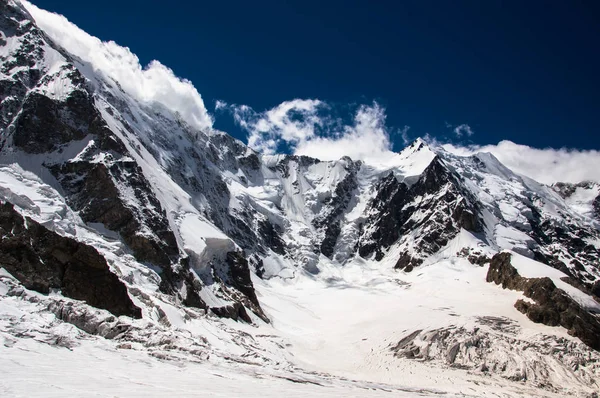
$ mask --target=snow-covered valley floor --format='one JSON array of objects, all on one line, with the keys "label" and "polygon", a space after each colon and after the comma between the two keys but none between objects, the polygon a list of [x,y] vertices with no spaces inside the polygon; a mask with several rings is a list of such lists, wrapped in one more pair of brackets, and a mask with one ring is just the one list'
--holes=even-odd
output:
[{"label": "snow-covered valley floor", "polygon": [[[324,264],[319,276],[301,275],[292,280],[274,279],[267,281],[255,280],[259,298],[273,323],[253,326],[212,318],[179,322],[178,329],[201,335],[220,350],[218,354],[199,358],[191,356],[162,356],[95,336],[79,338],[75,347],[60,347],[28,333],[25,323],[21,334],[7,333],[6,323],[0,322],[0,396],[145,396],[249,396],[253,397],[346,396],[367,397],[390,396],[586,396],[594,390],[582,387],[574,375],[557,368],[554,384],[562,387],[562,391],[538,389],[524,381],[512,381],[495,374],[486,374],[468,369],[448,366],[442,361],[425,361],[395,357],[392,349],[402,338],[416,330],[426,330],[450,326],[481,327],[480,317],[511,319],[516,329],[515,338],[525,341],[535,341],[545,334],[571,339],[563,329],[533,324],[511,306],[522,295],[485,282],[486,268],[475,266],[461,258],[440,258],[438,262],[408,274],[395,272],[379,263],[355,262],[345,267]],[[231,343],[225,342],[219,347],[224,328],[251,336],[251,340],[271,361],[249,357],[247,362],[223,354]],[[0,300],[0,313],[5,320],[10,316],[30,319],[18,313],[28,308],[15,309],[13,297]],[[176,324],[175,315],[170,313],[171,323]],[[64,324],[65,330],[72,330],[71,325]]]},{"label": "snow-covered valley floor", "polygon": [[397,388],[380,384],[356,382],[328,377],[313,376],[309,378],[281,372],[276,372],[254,366],[220,366],[204,363],[164,361],[135,350],[119,350],[97,342],[87,341],[75,349],[58,348],[36,342],[28,339],[11,348],[2,347],[0,363],[3,375],[0,381],[0,395],[4,397],[79,397],[84,396],[107,397],[210,397],[303,397],[310,396],[321,397],[344,396],[371,397],[390,396],[389,391],[406,396],[422,395],[419,391]]},{"label": "snow-covered valley floor", "polygon": [[[479,317],[510,318],[520,327],[520,338],[526,340],[542,333],[558,334],[569,339],[565,331],[534,324],[511,306],[522,294],[485,283],[485,269],[472,265],[463,259],[446,260],[418,270],[412,274],[396,273],[390,270],[386,275],[381,269],[370,269],[368,263],[354,264],[341,271],[329,267],[330,275],[285,286],[273,284],[263,291],[262,302],[273,319],[273,327],[289,343],[288,350],[293,356],[292,361],[309,370],[328,373],[350,379],[381,383],[413,389],[429,389],[432,396],[439,393],[462,395],[489,396],[523,396],[538,395],[540,391],[525,385],[490,376],[485,376],[446,366],[442,363],[427,363],[395,357],[391,350],[401,339],[415,330],[432,329],[449,326],[475,326]],[[570,388],[566,379],[565,392]],[[553,395],[546,391],[543,396]]]}]

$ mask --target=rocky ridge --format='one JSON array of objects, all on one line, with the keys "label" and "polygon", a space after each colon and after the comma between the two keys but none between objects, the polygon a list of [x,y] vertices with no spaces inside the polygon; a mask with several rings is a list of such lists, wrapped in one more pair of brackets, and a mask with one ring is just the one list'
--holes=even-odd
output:
[{"label": "rocky ridge", "polygon": [[520,299],[514,304],[516,308],[534,322],[552,326],[561,326],[567,329],[570,334],[580,339],[586,344],[596,350],[600,350],[600,321],[598,314],[594,314],[583,308],[563,290],[556,287],[553,281],[549,277],[537,278],[525,278],[519,275],[518,271],[511,265],[511,253],[503,252],[495,255],[491,260],[486,279],[487,281],[502,285],[502,288],[522,291],[525,297],[530,298],[533,302]]},{"label": "rocky ridge", "polygon": [[107,310],[117,316],[124,315],[136,318],[141,318],[141,311],[129,298],[126,287],[110,270],[105,260],[94,248],[67,237],[63,237],[47,229],[28,217],[24,218],[8,203],[0,204],[0,233],[3,237],[0,241],[0,265],[18,279],[24,287],[46,294],[58,289],[64,296],[84,301],[91,306]]}]

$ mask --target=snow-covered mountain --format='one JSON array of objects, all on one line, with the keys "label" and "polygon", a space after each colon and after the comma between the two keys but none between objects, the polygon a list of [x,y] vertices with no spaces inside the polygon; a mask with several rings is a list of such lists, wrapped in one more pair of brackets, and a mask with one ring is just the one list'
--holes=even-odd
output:
[{"label": "snow-covered mountain", "polygon": [[[129,381],[113,376],[114,390],[126,395],[128,382],[149,386],[144,395],[172,392],[179,396],[198,394],[184,377],[172,375],[169,365],[187,366],[204,391],[223,394],[223,383],[208,375],[220,374],[247,387],[230,395],[289,395],[292,386],[304,395],[378,395],[387,392],[428,395],[588,395],[600,389],[600,219],[600,189],[597,183],[543,185],[509,170],[488,152],[462,158],[418,140],[392,157],[367,163],[345,157],[333,162],[292,155],[262,156],[227,134],[196,123],[162,102],[139,99],[97,64],[70,51],[68,38],[44,29],[49,14],[14,0],[0,0],[0,268],[0,365],[7,380],[0,382],[2,395],[45,395],[63,388],[78,396],[93,370],[74,365],[70,382],[52,383],[35,369],[36,388],[24,390],[18,381],[41,353],[52,361],[77,364],[87,355],[105,358],[114,374],[131,373]],[[92,383],[96,391],[111,391],[109,377]],[[173,376],[156,383],[156,371]]]},{"label": "snow-covered mountain", "polygon": [[596,220],[600,220],[600,184],[592,181],[584,181],[577,184],[567,183],[557,183],[553,185],[553,187],[565,201],[568,204],[576,211],[591,218],[595,218]]}]

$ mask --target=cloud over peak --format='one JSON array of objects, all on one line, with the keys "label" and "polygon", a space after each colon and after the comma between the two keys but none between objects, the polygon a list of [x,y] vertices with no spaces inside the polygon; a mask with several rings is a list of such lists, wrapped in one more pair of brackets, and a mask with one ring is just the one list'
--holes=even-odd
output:
[{"label": "cloud over peak", "polygon": [[[311,156],[323,160],[336,160],[344,156],[363,160],[391,153],[392,145],[385,122],[386,117],[385,109],[377,103],[359,105],[355,110],[350,121],[345,121],[339,117],[335,116],[330,105],[317,99],[295,99],[290,101],[286,101],[266,111],[258,112],[245,105],[230,105],[218,100],[216,109],[231,112],[236,123],[248,133],[248,145],[255,150],[267,154],[273,154],[282,146],[289,148],[294,154]],[[406,134],[406,129],[402,132]]]},{"label": "cloud over peak", "polygon": [[478,152],[490,152],[495,156],[507,167],[515,172],[529,177],[546,184],[552,184],[556,182],[568,182],[575,183],[587,180],[600,182],[600,151],[595,150],[559,149],[547,148],[541,149],[515,143],[511,141],[504,140],[494,145],[475,145],[463,146],[456,144],[440,144],[444,149],[455,154],[465,156],[474,154]]},{"label": "cloud over peak", "polygon": [[476,132],[469,125],[465,123],[457,125],[454,125],[448,122],[445,122],[445,126],[452,131],[456,138],[462,138],[463,136],[470,137]]},{"label": "cloud over peak", "polygon": [[319,113],[327,105],[316,99],[296,99],[286,101],[264,112],[258,112],[246,105],[229,105],[222,101],[217,101],[215,110],[225,110],[231,112],[236,123],[248,133],[248,145],[257,151],[267,154],[274,154],[281,143],[285,143],[292,147],[315,137],[315,130],[323,126],[326,121]]},{"label": "cloud over peak", "polygon": [[306,155],[325,160],[335,160],[347,155],[353,159],[367,160],[384,156],[391,153],[391,143],[385,123],[385,110],[374,101],[372,105],[360,105],[354,116],[353,123],[349,125],[344,125],[341,129],[332,131],[329,135],[316,137],[299,143],[295,149],[295,154]]}]

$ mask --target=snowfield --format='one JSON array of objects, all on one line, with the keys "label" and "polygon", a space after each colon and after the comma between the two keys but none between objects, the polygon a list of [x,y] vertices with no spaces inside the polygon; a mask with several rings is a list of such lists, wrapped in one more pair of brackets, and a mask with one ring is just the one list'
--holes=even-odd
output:
[{"label": "snowfield", "polygon": [[[327,265],[319,277],[304,273],[293,280],[276,278],[266,281],[255,279],[260,301],[273,324],[247,325],[207,316],[188,317],[180,308],[161,302],[171,327],[167,334],[171,339],[180,336],[204,341],[201,354],[177,349],[179,342],[153,345],[123,342],[87,335],[71,325],[58,321],[38,305],[48,299],[32,291],[26,294],[39,298],[40,303],[7,294],[9,277],[5,272],[0,286],[0,367],[3,373],[0,389],[1,396],[77,396],[93,392],[98,396],[251,396],[320,396],[324,397],[433,396],[588,396],[598,387],[582,388],[580,372],[573,372],[557,362],[537,366],[556,366],[550,381],[560,389],[553,391],[541,390],[525,382],[511,381],[497,375],[447,365],[444,360],[418,361],[394,356],[392,349],[401,339],[415,330],[431,330],[447,327],[485,328],[480,319],[502,319],[508,322],[515,338],[530,343],[547,340],[549,335],[576,343],[563,329],[534,324],[511,305],[523,295],[485,282],[485,269],[460,258],[440,260],[410,274],[398,273],[367,261],[356,261],[343,268]],[[504,356],[510,371],[519,372],[524,355],[497,347],[490,355]],[[597,376],[598,368],[585,374]],[[160,326],[147,324],[150,329]]]}]

